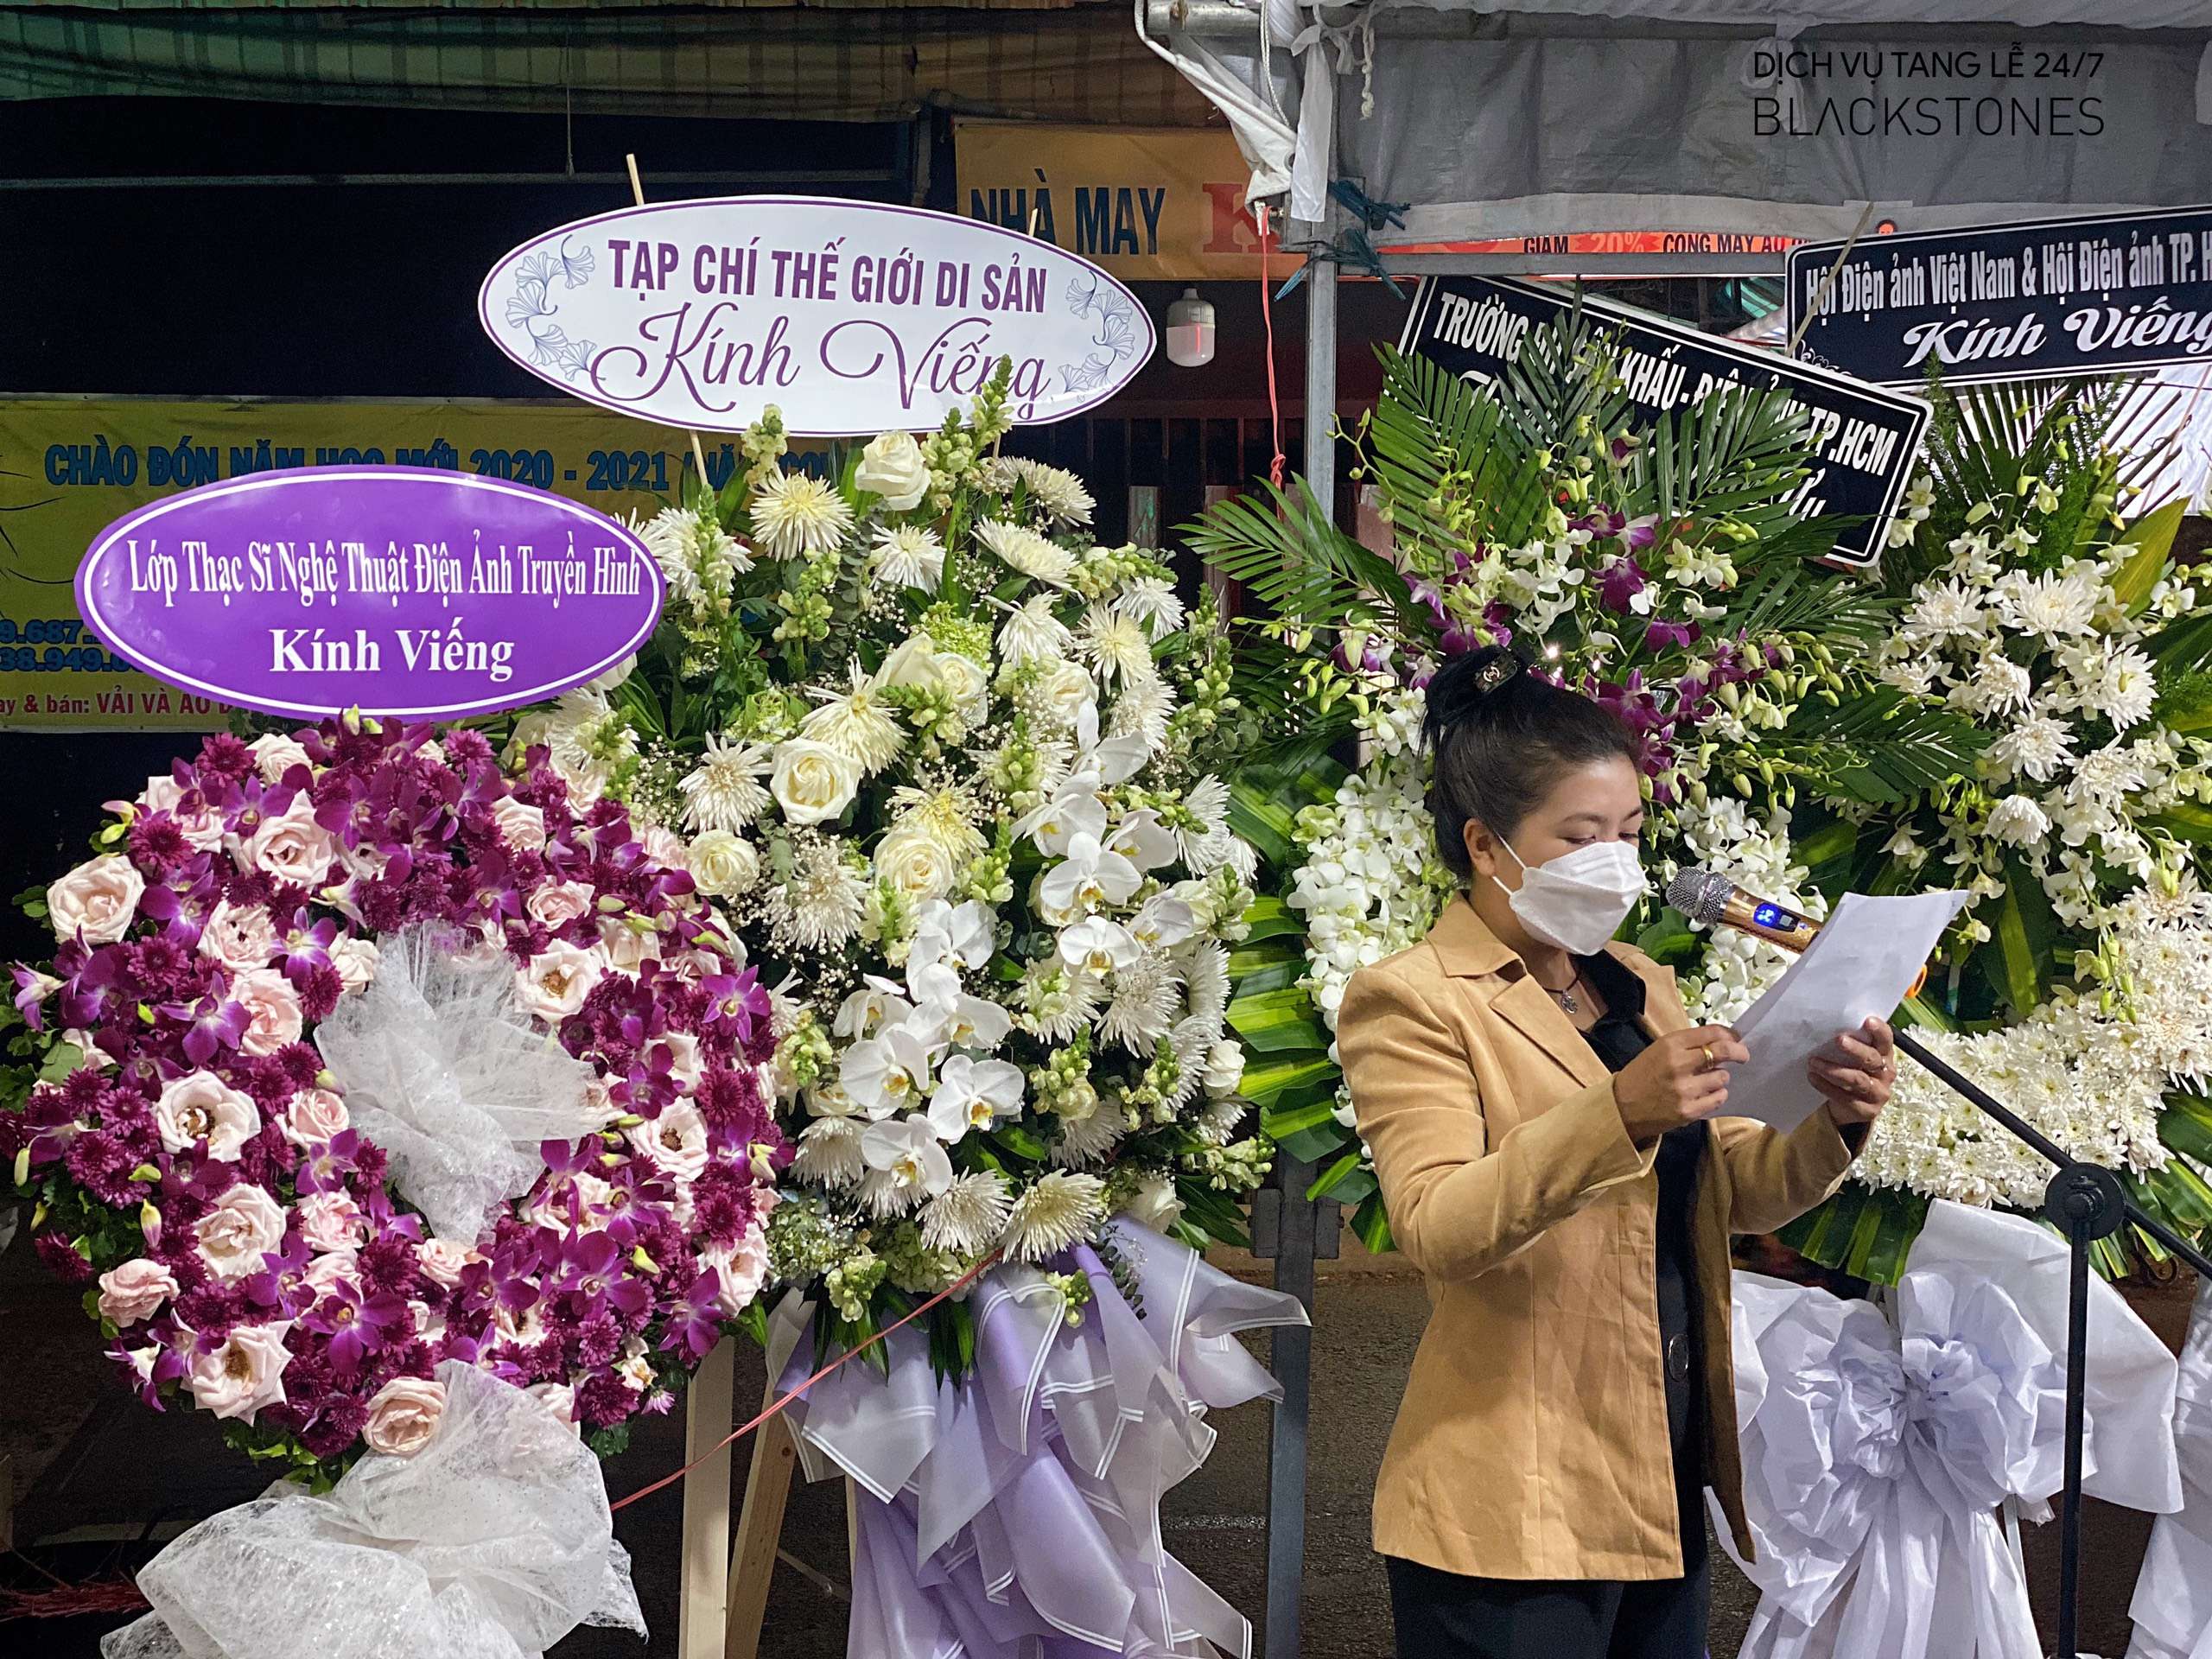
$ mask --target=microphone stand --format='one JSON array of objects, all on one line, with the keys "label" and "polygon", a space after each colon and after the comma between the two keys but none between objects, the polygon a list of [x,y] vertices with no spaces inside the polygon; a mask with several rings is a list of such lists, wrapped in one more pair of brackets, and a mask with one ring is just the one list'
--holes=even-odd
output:
[{"label": "microphone stand", "polygon": [[2087,1329],[2091,1242],[2117,1232],[2131,1221],[2208,1280],[2212,1280],[2212,1260],[2130,1200],[2119,1177],[2107,1168],[2076,1159],[1902,1028],[1894,1033],[1897,1047],[2056,1167],[2044,1195],[2043,1215],[2069,1239],[2070,1255],[2057,1659],[2078,1659],[2079,1588],[2085,1412]]}]

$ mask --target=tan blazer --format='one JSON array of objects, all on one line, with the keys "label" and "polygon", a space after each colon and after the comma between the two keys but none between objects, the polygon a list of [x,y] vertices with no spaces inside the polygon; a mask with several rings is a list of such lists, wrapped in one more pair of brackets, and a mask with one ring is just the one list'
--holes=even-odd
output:
[{"label": "tan blazer", "polygon": [[[1377,1552],[1456,1573],[1503,1579],[1638,1580],[1682,1573],[1655,1287],[1656,1145],[1638,1151],[1623,1128],[1609,1072],[1556,1003],[1462,899],[1452,902],[1424,943],[1354,975],[1339,1008],[1338,1044],[1363,1135],[1370,1144],[1399,1249],[1425,1274],[1433,1308],[1387,1449],[1374,1503],[1373,1538]],[[1696,1289],[1706,1358],[1706,1471],[1746,1556],[1729,1332],[1729,1234],[1771,1231],[1813,1205],[1840,1184],[1853,1153],[1824,1110],[1787,1136],[1745,1118],[1715,1118],[1699,1177],[1694,1224]],[[1655,1036],[1689,1025],[1672,974],[1630,946],[1608,947],[1647,984],[1645,1023]]]}]

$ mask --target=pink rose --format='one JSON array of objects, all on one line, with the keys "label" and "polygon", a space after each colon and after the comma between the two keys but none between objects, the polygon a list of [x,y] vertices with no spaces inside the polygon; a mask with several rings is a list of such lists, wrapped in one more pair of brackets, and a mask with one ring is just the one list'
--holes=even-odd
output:
[{"label": "pink rose", "polygon": [[111,944],[122,939],[134,918],[146,883],[129,858],[111,854],[98,856],[77,867],[48,887],[46,895],[49,919],[58,940],[66,943],[79,938],[91,946]]},{"label": "pink rose", "polygon": [[330,948],[328,953],[333,965],[339,972],[346,993],[355,993],[365,989],[372,982],[380,962],[380,953],[377,944],[365,938],[349,936],[337,940]]},{"label": "pink rose", "polygon": [[217,1276],[228,1281],[263,1270],[264,1255],[281,1249],[286,1229],[285,1213],[266,1190],[250,1183],[241,1183],[226,1191],[194,1225],[198,1253]]},{"label": "pink rose", "polygon": [[594,1127],[603,1128],[615,1118],[625,1115],[625,1109],[617,1105],[613,1099],[610,1080],[602,1074],[594,1074],[584,1084],[585,1106],[594,1121]]},{"label": "pink rose", "polygon": [[599,923],[600,948],[609,965],[624,973],[635,974],[646,960],[658,957],[661,942],[656,933],[632,929],[623,918],[606,916]]},{"label": "pink rose", "polygon": [[198,851],[212,850],[221,844],[224,832],[220,814],[204,805],[189,814],[182,810],[184,790],[172,776],[150,777],[138,803],[148,813],[166,812],[175,821],[189,845]]},{"label": "pink rose", "polygon": [[736,1245],[728,1249],[712,1247],[698,1253],[699,1266],[715,1269],[720,1281],[715,1300],[718,1307],[726,1314],[734,1318],[754,1300],[766,1280],[769,1262],[764,1231],[757,1226],[747,1230]]},{"label": "pink rose", "polygon": [[687,869],[685,844],[682,838],[664,826],[655,825],[646,829],[641,838],[646,855],[655,862],[672,870]]},{"label": "pink rose", "polygon": [[233,906],[227,899],[219,901],[203,928],[198,947],[200,953],[212,958],[225,968],[238,972],[267,967],[276,944],[276,930],[267,909],[260,906]]},{"label": "pink rose", "polygon": [[99,1276],[99,1309],[102,1317],[118,1326],[127,1326],[153,1317],[166,1300],[178,1294],[179,1286],[171,1270],[160,1263],[142,1256]]},{"label": "pink rose", "polygon": [[368,1220],[353,1198],[343,1191],[324,1191],[302,1197],[296,1206],[302,1236],[311,1249],[319,1252],[353,1251],[368,1238]]},{"label": "pink rose", "polygon": [[685,1089],[695,1089],[702,1077],[703,1065],[696,1035],[689,1032],[669,1032],[659,1039],[671,1050],[672,1064],[671,1075]]},{"label": "pink rose", "polygon": [[480,1258],[472,1248],[442,1238],[433,1237],[421,1243],[416,1249],[418,1264],[427,1277],[442,1287],[452,1288],[459,1284],[464,1268]]},{"label": "pink rose", "polygon": [[203,1139],[207,1142],[209,1157],[234,1162],[245,1142],[260,1131],[263,1122],[254,1101],[213,1073],[198,1070],[166,1084],[153,1113],[164,1149],[173,1154],[185,1152]]},{"label": "pink rose", "polygon": [[524,1392],[547,1407],[561,1422],[576,1434],[581,1434],[581,1426],[575,1416],[575,1390],[568,1385],[543,1382],[529,1387]]},{"label": "pink rose", "polygon": [[232,997],[248,1014],[249,1027],[240,1040],[240,1048],[249,1055],[267,1055],[300,1039],[304,1028],[303,1015],[297,992],[280,970],[263,968],[237,975],[232,982]]},{"label": "pink rose", "polygon": [[283,1343],[289,1323],[234,1326],[225,1343],[212,1352],[194,1357],[187,1382],[196,1403],[219,1418],[237,1418],[251,1424],[260,1408],[285,1402],[282,1376],[290,1357]]},{"label": "pink rose", "polygon": [[247,746],[254,756],[260,775],[268,783],[277,784],[295,766],[312,766],[312,762],[304,747],[292,736],[278,734],[269,734],[258,738]]},{"label": "pink rose", "polygon": [[509,795],[499,799],[492,809],[491,817],[502,839],[512,847],[521,850],[533,850],[545,847],[547,837],[542,810]]},{"label": "pink rose", "polygon": [[353,1249],[346,1249],[316,1255],[311,1259],[302,1274],[302,1281],[315,1291],[318,1298],[329,1294],[341,1287],[358,1289],[359,1285],[357,1255]]},{"label": "pink rose", "polygon": [[593,910],[594,902],[593,887],[582,882],[568,881],[547,884],[537,888],[529,898],[525,908],[531,918],[549,929],[556,931]]},{"label": "pink rose", "polygon": [[239,861],[243,866],[258,870],[284,882],[314,890],[321,883],[337,858],[337,845],[333,837],[315,820],[313,801],[303,792],[296,796],[284,814],[264,819],[240,849]]},{"label": "pink rose", "polygon": [[704,1170],[708,1161],[707,1128],[702,1113],[690,1101],[679,1099],[664,1108],[658,1117],[636,1125],[630,1132],[630,1138],[641,1154],[658,1169],[680,1182],[695,1181]]},{"label": "pink rose", "polygon": [[528,1013],[550,1022],[556,1022],[577,1013],[605,971],[603,958],[594,952],[556,939],[518,974],[518,1000]]},{"label": "pink rose", "polygon": [[447,1332],[448,1321],[442,1311],[418,1300],[410,1300],[408,1304],[414,1332],[426,1340],[435,1341],[442,1338]]},{"label": "pink rose", "polygon": [[279,1124],[280,1130],[289,1142],[304,1147],[327,1142],[349,1128],[350,1116],[342,1097],[331,1090],[318,1087],[302,1090],[293,1096]]}]

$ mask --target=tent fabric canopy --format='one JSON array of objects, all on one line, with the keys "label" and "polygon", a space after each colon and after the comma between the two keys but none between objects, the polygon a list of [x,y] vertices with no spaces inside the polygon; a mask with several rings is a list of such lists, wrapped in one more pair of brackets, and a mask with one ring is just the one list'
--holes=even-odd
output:
[{"label": "tent fabric canopy", "polygon": [[1321,220],[1332,178],[1354,179],[1373,200],[1405,204],[1405,226],[1376,239],[1389,251],[1595,231],[1843,238],[1886,218],[1904,229],[2043,216],[2065,207],[2135,207],[2212,200],[2212,9],[2197,0],[1389,0],[1323,12],[1309,0],[1224,0],[1206,35],[1154,41],[1229,117],[1253,168],[1253,199],[1288,191],[1293,219]]}]

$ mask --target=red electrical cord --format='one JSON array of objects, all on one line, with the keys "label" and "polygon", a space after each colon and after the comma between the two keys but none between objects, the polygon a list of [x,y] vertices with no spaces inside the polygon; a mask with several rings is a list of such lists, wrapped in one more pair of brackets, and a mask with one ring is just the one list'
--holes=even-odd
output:
[{"label": "red electrical cord", "polygon": [[1274,341],[1272,323],[1272,290],[1268,261],[1269,233],[1269,208],[1264,202],[1255,208],[1260,240],[1261,264],[1260,293],[1266,345],[1267,378],[1270,413],[1273,455],[1269,474],[1271,483],[1279,489],[1284,483],[1286,460],[1281,443],[1280,404],[1277,384]]}]

